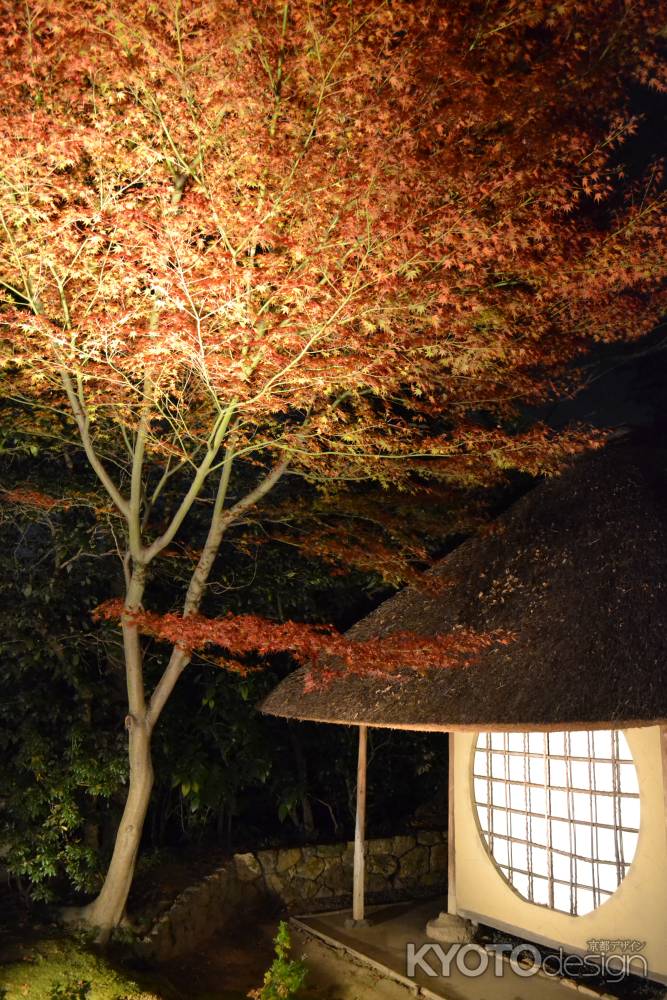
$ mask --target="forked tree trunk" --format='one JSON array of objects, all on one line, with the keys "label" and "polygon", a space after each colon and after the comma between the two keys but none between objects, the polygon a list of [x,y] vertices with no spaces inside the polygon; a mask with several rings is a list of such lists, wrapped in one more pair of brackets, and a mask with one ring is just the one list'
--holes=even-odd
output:
[{"label": "forked tree trunk", "polygon": [[[100,894],[91,904],[68,915],[67,919],[76,920],[97,929],[99,943],[105,943],[123,919],[134,872],[154,779],[151,752],[152,731],[178,679],[190,660],[190,652],[177,643],[173,648],[169,661],[147,704],[144,685],[141,640],[134,613],[141,609],[148,566],[176,534],[182,520],[201,488],[220,443],[208,452],[211,460],[200,468],[194,484],[167,532],[145,549],[141,539],[141,471],[147,424],[143,415],[135,443],[130,504],[118,494],[103,468],[96,470],[116,504],[128,519],[131,566],[121,623],[122,628],[129,711],[126,722],[129,733],[129,786],[127,799],[116,837],[112,858]],[[251,492],[223,514],[223,508],[231,471],[231,459],[227,451],[223,465],[208,535],[188,588],[183,611],[184,617],[197,612],[226,527],[264,496],[280,478],[287,467],[287,460],[280,461]],[[76,416],[78,403],[65,375],[64,380]],[[83,441],[91,447],[85,424],[80,424]],[[229,424],[229,418],[221,422],[223,436]]]},{"label": "forked tree trunk", "polygon": [[123,918],[127,899],[133,878],[140,843],[153,785],[153,769],[151,755],[151,732],[145,720],[139,722],[131,720],[129,736],[129,755],[130,767],[128,796],[118,830],[111,860],[103,886],[97,898],[80,912],[80,917],[85,923],[98,929],[100,942],[104,943]]}]

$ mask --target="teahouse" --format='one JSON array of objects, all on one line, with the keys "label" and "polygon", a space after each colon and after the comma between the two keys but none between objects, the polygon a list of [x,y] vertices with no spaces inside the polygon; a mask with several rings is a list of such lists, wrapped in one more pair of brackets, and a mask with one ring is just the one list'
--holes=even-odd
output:
[{"label": "teahouse", "polygon": [[260,710],[273,716],[359,726],[358,813],[353,918],[363,922],[365,753],[367,726],[450,732],[449,888],[446,913],[429,924],[428,935],[441,940],[465,940],[470,920],[494,926],[535,942],[585,955],[593,942],[626,940],[641,948],[651,977],[667,981],[667,834],[666,830],[667,746],[667,454],[651,450],[614,446],[577,462],[561,477],[544,482],[513,505],[490,530],[465,542],[430,570],[447,584],[437,591],[408,587],[384,603],[350,630],[349,636],[362,639],[408,630],[429,636],[462,625],[483,632],[501,628],[515,634],[510,644],[489,647],[471,667],[420,674],[407,669],[400,680],[344,673],[323,688],[304,691],[304,668],[290,675],[264,700]]}]

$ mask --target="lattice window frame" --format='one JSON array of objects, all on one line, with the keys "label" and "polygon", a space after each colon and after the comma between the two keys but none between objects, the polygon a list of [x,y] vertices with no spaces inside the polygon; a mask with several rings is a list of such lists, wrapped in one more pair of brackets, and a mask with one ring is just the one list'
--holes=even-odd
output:
[{"label": "lattice window frame", "polygon": [[626,876],[636,851],[640,824],[640,798],[637,773],[626,737],[620,730],[479,733],[473,750],[472,789],[480,835],[499,872],[518,895],[532,903],[574,916],[582,916],[608,901]]}]

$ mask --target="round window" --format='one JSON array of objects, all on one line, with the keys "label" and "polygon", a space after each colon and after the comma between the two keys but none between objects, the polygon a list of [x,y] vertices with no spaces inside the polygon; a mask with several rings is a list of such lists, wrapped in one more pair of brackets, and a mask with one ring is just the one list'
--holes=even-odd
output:
[{"label": "round window", "polygon": [[473,762],[474,797],[480,828],[488,850],[505,878],[525,900],[574,915],[587,914],[611,896],[623,879],[634,857],[639,833],[640,808],[638,778],[625,734],[616,730],[574,732],[482,733],[478,736]]}]

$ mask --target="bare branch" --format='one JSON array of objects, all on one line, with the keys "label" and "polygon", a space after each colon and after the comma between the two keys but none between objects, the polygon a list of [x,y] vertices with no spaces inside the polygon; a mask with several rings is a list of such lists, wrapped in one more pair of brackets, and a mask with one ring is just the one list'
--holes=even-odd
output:
[{"label": "bare branch", "polygon": [[[184,616],[197,612],[212,568],[218,553],[225,531],[251,507],[264,497],[276,484],[287,469],[289,460],[282,460],[269,472],[253,490],[226,511],[223,508],[234,455],[230,452],[222,470],[214,509],[207,539],[191,579],[184,605]],[[190,660],[190,652],[177,645],[172,652],[169,662],[152,695],[147,713],[148,725],[154,726],[178,679]]]},{"label": "bare branch", "polygon": [[62,366],[59,370],[63,385],[71,407],[79,432],[84,450],[91,466],[113,502],[118,509],[129,522],[130,507],[127,501],[122,495],[98,456],[93,445],[89,430],[89,416],[82,408],[78,395],[73,386],[71,376]]},{"label": "bare branch", "polygon": [[230,404],[221,419],[217,420],[207,451],[194,476],[190,486],[179,507],[166,530],[145,551],[145,559],[146,565],[169,545],[176,535],[196,499],[199,495],[215,461],[215,459],[227,432],[234,413],[234,404]]},{"label": "bare branch", "polygon": [[143,493],[143,467],[146,443],[150,424],[150,411],[153,389],[150,377],[147,372],[144,379],[143,396],[141,415],[135,441],[131,475],[131,487],[128,520],[130,550],[135,561],[142,561],[144,556],[141,534],[142,525],[141,514],[141,508]]}]

